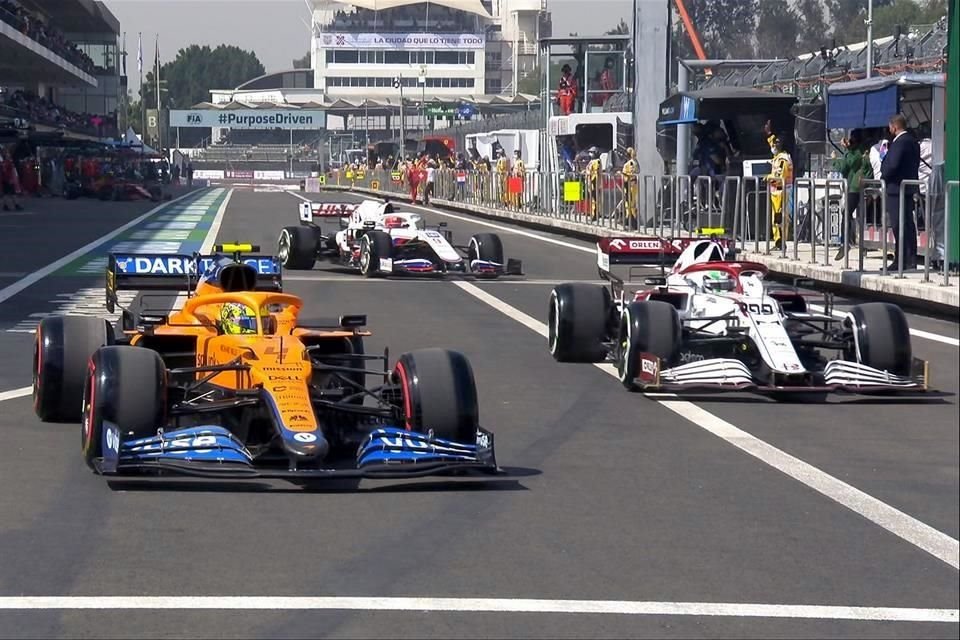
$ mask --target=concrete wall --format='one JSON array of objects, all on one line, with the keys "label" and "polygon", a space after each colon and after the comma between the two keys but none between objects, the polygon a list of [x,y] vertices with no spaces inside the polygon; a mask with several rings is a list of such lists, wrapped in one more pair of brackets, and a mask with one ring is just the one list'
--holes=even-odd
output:
[{"label": "concrete wall", "polygon": [[636,11],[634,27],[635,77],[634,87],[638,88],[634,93],[633,117],[635,136],[634,143],[641,174],[663,174],[663,162],[656,148],[656,123],[659,112],[659,105],[666,97],[668,34],[669,0],[636,0]]}]

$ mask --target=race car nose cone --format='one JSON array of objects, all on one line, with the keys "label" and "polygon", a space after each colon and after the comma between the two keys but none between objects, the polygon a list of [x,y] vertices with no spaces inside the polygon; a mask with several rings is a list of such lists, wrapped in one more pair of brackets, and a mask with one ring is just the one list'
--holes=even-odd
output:
[{"label": "race car nose cone", "polygon": [[323,459],[327,456],[330,446],[328,441],[320,431],[314,432],[299,432],[288,434],[284,439],[285,448],[290,453],[301,459]]}]

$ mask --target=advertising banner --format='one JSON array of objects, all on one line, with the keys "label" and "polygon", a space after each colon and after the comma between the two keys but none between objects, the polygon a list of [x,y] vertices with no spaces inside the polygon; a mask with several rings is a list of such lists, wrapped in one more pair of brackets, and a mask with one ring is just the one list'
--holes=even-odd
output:
[{"label": "advertising banner", "polygon": [[170,119],[169,126],[194,128],[213,127],[222,127],[234,129],[267,129],[300,130],[325,129],[325,111],[313,109],[270,109],[205,109],[171,110],[169,114]]},{"label": "advertising banner", "polygon": [[443,34],[409,33],[323,33],[318,36],[323,47],[328,48],[359,49],[420,50],[483,50],[485,46],[485,34]]},{"label": "advertising banner", "polygon": [[265,170],[261,171],[260,170],[252,172],[255,180],[262,180],[266,181],[275,180],[285,180],[285,172],[282,170],[277,171],[273,170]]},{"label": "advertising banner", "polygon": [[254,171],[250,170],[229,170],[225,172],[228,179],[254,179]]},{"label": "advertising banner", "polygon": [[199,169],[194,171],[193,175],[195,179],[205,179],[209,180],[213,179],[215,180],[224,179],[224,171],[220,170],[205,170]]}]

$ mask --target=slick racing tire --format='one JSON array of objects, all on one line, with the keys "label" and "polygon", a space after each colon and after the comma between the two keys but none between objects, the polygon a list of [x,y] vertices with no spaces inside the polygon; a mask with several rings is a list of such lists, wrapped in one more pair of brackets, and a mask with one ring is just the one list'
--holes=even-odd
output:
[{"label": "slick racing tire", "polygon": [[81,425],[82,451],[85,462],[90,468],[95,469],[95,461],[103,456],[103,434],[105,422],[111,422],[119,428],[121,441],[152,436],[165,425],[166,409],[166,370],[160,355],[148,348],[125,346],[109,346],[98,349],[92,356],[87,370],[83,396],[83,412]]},{"label": "slick racing tire", "polygon": [[559,362],[599,362],[605,360],[608,349],[605,344],[608,338],[611,313],[613,305],[609,290],[602,286],[579,283],[564,283],[554,288],[550,294],[548,313],[548,345],[551,355]]},{"label": "slick racing tire", "polygon": [[393,380],[400,388],[400,401],[406,429],[421,433],[427,433],[432,430],[434,437],[469,444],[475,443],[479,420],[478,398],[471,365],[463,353],[437,348],[410,351],[400,356],[393,372]]},{"label": "slick racing tire", "polygon": [[490,233],[481,233],[471,237],[468,246],[468,256],[467,254],[468,268],[476,260],[491,262],[500,265],[504,265],[503,250],[502,243],[498,235]]},{"label": "slick racing tire", "polygon": [[360,240],[360,273],[366,277],[373,277],[382,274],[380,270],[380,259],[392,259],[392,240],[389,234],[378,229],[365,234]]},{"label": "slick racing tire", "polygon": [[679,315],[675,307],[666,302],[655,300],[651,301],[635,301],[628,305],[621,320],[617,350],[617,361],[618,377],[624,387],[631,391],[636,389],[634,382],[638,375],[638,362],[640,353],[649,353],[658,357],[664,362],[669,362],[676,353],[681,343],[682,333]]},{"label": "slick racing tire", "polygon": [[114,343],[114,331],[108,322],[100,318],[73,316],[49,316],[41,321],[36,331],[33,360],[33,401],[36,415],[44,422],[75,422],[80,419],[85,375],[88,362],[93,353],[102,346]]},{"label": "slick racing tire", "polygon": [[290,270],[311,270],[315,264],[317,248],[315,236],[311,229],[297,226],[289,226],[282,229],[278,239],[278,256],[283,267]]},{"label": "slick racing tire", "polygon": [[913,358],[909,327],[905,314],[898,306],[889,303],[871,302],[853,306],[849,311],[850,315],[847,321],[853,333],[845,353],[845,360],[858,361],[867,366],[901,376],[908,376],[911,372]]}]

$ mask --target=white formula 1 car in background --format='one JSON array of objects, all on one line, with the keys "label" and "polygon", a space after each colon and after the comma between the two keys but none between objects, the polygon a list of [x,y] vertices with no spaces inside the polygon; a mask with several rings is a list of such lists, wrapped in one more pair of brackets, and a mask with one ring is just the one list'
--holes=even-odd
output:
[{"label": "white formula 1 car in background", "polygon": [[[514,259],[504,260],[502,242],[497,234],[483,233],[473,235],[465,246],[454,245],[452,235],[444,223],[429,228],[423,217],[417,213],[396,211],[390,201],[365,200],[361,203],[325,203],[301,202],[299,210],[300,226],[283,227],[278,240],[278,256],[284,268],[291,270],[310,270],[319,258],[357,270],[366,277],[395,274],[468,274],[480,277],[497,277],[503,275],[522,275],[522,263]],[[338,220],[339,230],[331,234],[321,229],[317,218]]]},{"label": "white formula 1 car in background", "polygon": [[[610,362],[616,365],[622,385],[632,390],[696,391],[755,391],[783,399],[791,392],[822,394],[833,391],[861,393],[926,392],[928,382],[927,363],[913,358],[908,324],[904,312],[896,305],[874,302],[855,305],[839,318],[834,315],[831,295],[824,295],[822,312],[812,310],[798,288],[766,282],[767,267],[761,264],[734,260],[728,241],[702,238],[672,239],[625,237],[601,239],[598,244],[598,264],[601,276],[610,281],[611,287],[574,283],[559,284],[551,293],[548,310],[549,348],[554,358],[562,362]],[[625,286],[638,269],[659,265],[662,269],[672,261],[672,270],[644,280],[644,287],[628,293]],[[627,271],[619,276],[613,273],[619,266]]]}]

